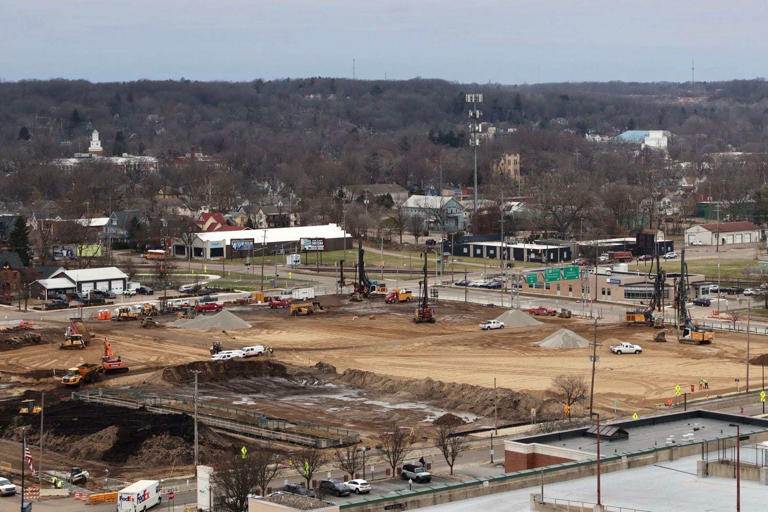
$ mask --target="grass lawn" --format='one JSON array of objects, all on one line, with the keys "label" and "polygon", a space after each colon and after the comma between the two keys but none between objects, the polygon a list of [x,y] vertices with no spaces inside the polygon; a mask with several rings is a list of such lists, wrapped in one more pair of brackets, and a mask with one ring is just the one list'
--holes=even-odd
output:
[{"label": "grass lawn", "polygon": [[[745,279],[753,277],[744,274],[742,271],[756,266],[756,260],[748,259],[720,259],[720,277],[724,279]],[[704,274],[708,280],[716,280],[718,276],[718,260],[716,259],[702,259],[688,260],[687,263],[689,273]],[[662,268],[667,272],[680,272],[680,258],[662,262]],[[640,262],[642,263],[630,264],[630,270],[647,271],[650,267],[650,262]]]}]

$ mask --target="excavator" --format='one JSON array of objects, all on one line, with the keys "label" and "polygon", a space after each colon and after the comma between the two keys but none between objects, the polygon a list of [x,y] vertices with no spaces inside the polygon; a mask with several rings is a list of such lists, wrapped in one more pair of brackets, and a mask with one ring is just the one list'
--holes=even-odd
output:
[{"label": "excavator", "polygon": [[115,356],[112,346],[106,337],[103,339],[104,349],[104,354],[102,360],[102,366],[105,373],[124,373],[129,371],[129,369],[124,363],[119,356]]},{"label": "excavator", "polygon": [[681,252],[681,267],[680,276],[677,280],[675,303],[676,305],[678,326],[682,331],[682,335],[677,339],[681,343],[701,345],[713,343],[715,338],[713,330],[696,325],[692,320],[689,312],[687,308],[689,283],[688,282],[687,264],[685,262],[685,248]]},{"label": "excavator", "polygon": [[414,315],[414,322],[419,323],[429,322],[434,324],[435,320],[432,309],[429,307],[428,300],[428,289],[427,266],[427,254],[426,250],[423,254],[424,261],[423,270],[423,286],[420,287],[421,289],[419,304]]},{"label": "excavator", "polygon": [[[658,246],[654,243],[654,252],[656,272],[654,278],[653,294],[647,308],[643,310],[627,311],[625,316],[625,320],[628,325],[634,325],[653,326],[659,328],[663,328],[664,324],[664,310],[663,299],[666,274],[660,264]],[[654,259],[652,259],[648,274],[648,279],[652,278],[654,266]]]}]

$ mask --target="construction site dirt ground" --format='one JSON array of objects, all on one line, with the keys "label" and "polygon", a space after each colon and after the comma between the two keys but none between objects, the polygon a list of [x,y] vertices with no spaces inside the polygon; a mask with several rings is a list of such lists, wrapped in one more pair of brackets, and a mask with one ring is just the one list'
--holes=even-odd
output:
[{"label": "construction site dirt ground", "polygon": [[[99,362],[103,350],[101,340],[105,335],[132,371],[107,379],[103,386],[163,385],[159,370],[165,367],[209,358],[208,349],[214,339],[221,339],[225,350],[258,343],[274,347],[276,360],[307,367],[323,361],[336,367],[340,373],[347,368],[365,370],[393,377],[423,378],[492,387],[495,376],[498,386],[539,395],[550,387],[552,379],[559,375],[583,375],[589,380],[591,348],[545,349],[532,344],[565,327],[590,340],[593,336],[593,325],[586,320],[539,317],[541,326],[482,331],[477,324],[500,315],[504,309],[460,303],[442,302],[436,306],[436,324],[415,324],[412,320],[414,304],[385,305],[381,298],[354,303],[340,297],[321,297],[327,313],[292,318],[287,310],[250,306],[228,308],[252,325],[250,329],[228,331],[214,330],[200,331],[163,327],[143,330],[136,322],[89,322],[94,340],[86,350],[59,350],[57,344],[41,344],[0,352],[0,370],[5,394],[18,394],[20,389],[39,389],[56,385],[52,375],[81,362]],[[610,324],[598,327],[598,357],[595,389],[597,402],[601,407],[628,411],[654,406],[672,396],[677,383],[687,391],[703,377],[710,383],[709,394],[735,390],[737,377],[745,384],[746,335],[717,333],[715,344],[699,346],[677,343],[672,330],[666,343],[653,343],[656,329]],[[644,351],[638,355],[612,355],[608,346],[622,340],[640,344]],[[751,336],[751,356],[768,352],[768,337]],[[760,367],[752,367],[751,386],[760,385]],[[158,318],[162,324],[174,321],[174,317]]]}]

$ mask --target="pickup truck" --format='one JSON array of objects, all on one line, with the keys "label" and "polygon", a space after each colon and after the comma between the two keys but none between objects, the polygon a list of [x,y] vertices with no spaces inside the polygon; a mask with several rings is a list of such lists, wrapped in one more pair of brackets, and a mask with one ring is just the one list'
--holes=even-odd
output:
[{"label": "pickup truck", "polygon": [[529,308],[528,313],[537,316],[555,316],[557,313],[557,311],[543,306],[538,306],[540,307],[535,307]]},{"label": "pickup truck", "polygon": [[199,312],[203,312],[212,311],[216,312],[222,310],[223,306],[216,303],[210,302],[208,303],[202,303],[195,305],[194,309]]},{"label": "pickup truck", "polygon": [[482,330],[497,329],[503,329],[504,327],[504,323],[500,321],[496,320],[489,320],[479,325]]},{"label": "pickup truck", "polygon": [[269,302],[269,307],[272,309],[280,309],[289,307],[290,303],[290,301],[283,299],[279,299],[281,300],[274,300]]},{"label": "pickup truck", "polygon": [[622,342],[619,344],[610,346],[610,350],[615,354],[619,355],[627,353],[641,354],[642,348],[638,345],[626,342]]},{"label": "pickup truck", "polygon": [[425,468],[416,464],[407,463],[402,466],[401,477],[404,480],[412,480],[417,483],[427,483],[431,481],[432,473],[427,472]]}]

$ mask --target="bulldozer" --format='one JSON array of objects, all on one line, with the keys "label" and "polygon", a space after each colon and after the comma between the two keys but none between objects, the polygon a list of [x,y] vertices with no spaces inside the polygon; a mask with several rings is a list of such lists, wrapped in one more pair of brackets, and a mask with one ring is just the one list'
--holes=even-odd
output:
[{"label": "bulldozer", "polygon": [[119,356],[115,356],[111,345],[107,338],[104,338],[103,342],[104,346],[104,354],[102,358],[102,367],[105,373],[123,373],[129,371],[129,369],[124,363]]},{"label": "bulldozer", "polygon": [[195,310],[192,308],[184,308],[183,310],[177,313],[177,318],[180,319],[191,319],[195,317]]},{"label": "bulldozer", "polygon": [[66,334],[64,341],[60,345],[59,349],[81,349],[81,350],[86,348],[86,344],[81,334],[73,334]]},{"label": "bulldozer", "polygon": [[136,320],[138,316],[130,307],[125,306],[118,309],[118,313],[114,319],[117,321],[123,321]]},{"label": "bulldozer", "polygon": [[42,410],[41,406],[37,404],[34,399],[26,399],[21,401],[21,405],[19,411],[19,415],[35,415],[39,414]]},{"label": "bulldozer", "polygon": [[561,308],[561,309],[557,316],[560,318],[571,318],[572,314],[571,310],[565,309],[566,308]]},{"label": "bulldozer", "polygon": [[143,328],[152,328],[159,327],[159,325],[155,319],[151,316],[147,316],[143,318],[142,318],[140,326]]},{"label": "bulldozer", "polygon": [[300,316],[311,315],[317,313],[322,313],[326,311],[324,309],[318,301],[306,301],[304,302],[298,302],[290,304],[290,314],[293,316]]},{"label": "bulldozer", "polygon": [[141,314],[144,316],[155,316],[159,313],[157,309],[154,305],[149,303],[146,303],[142,305]]}]

